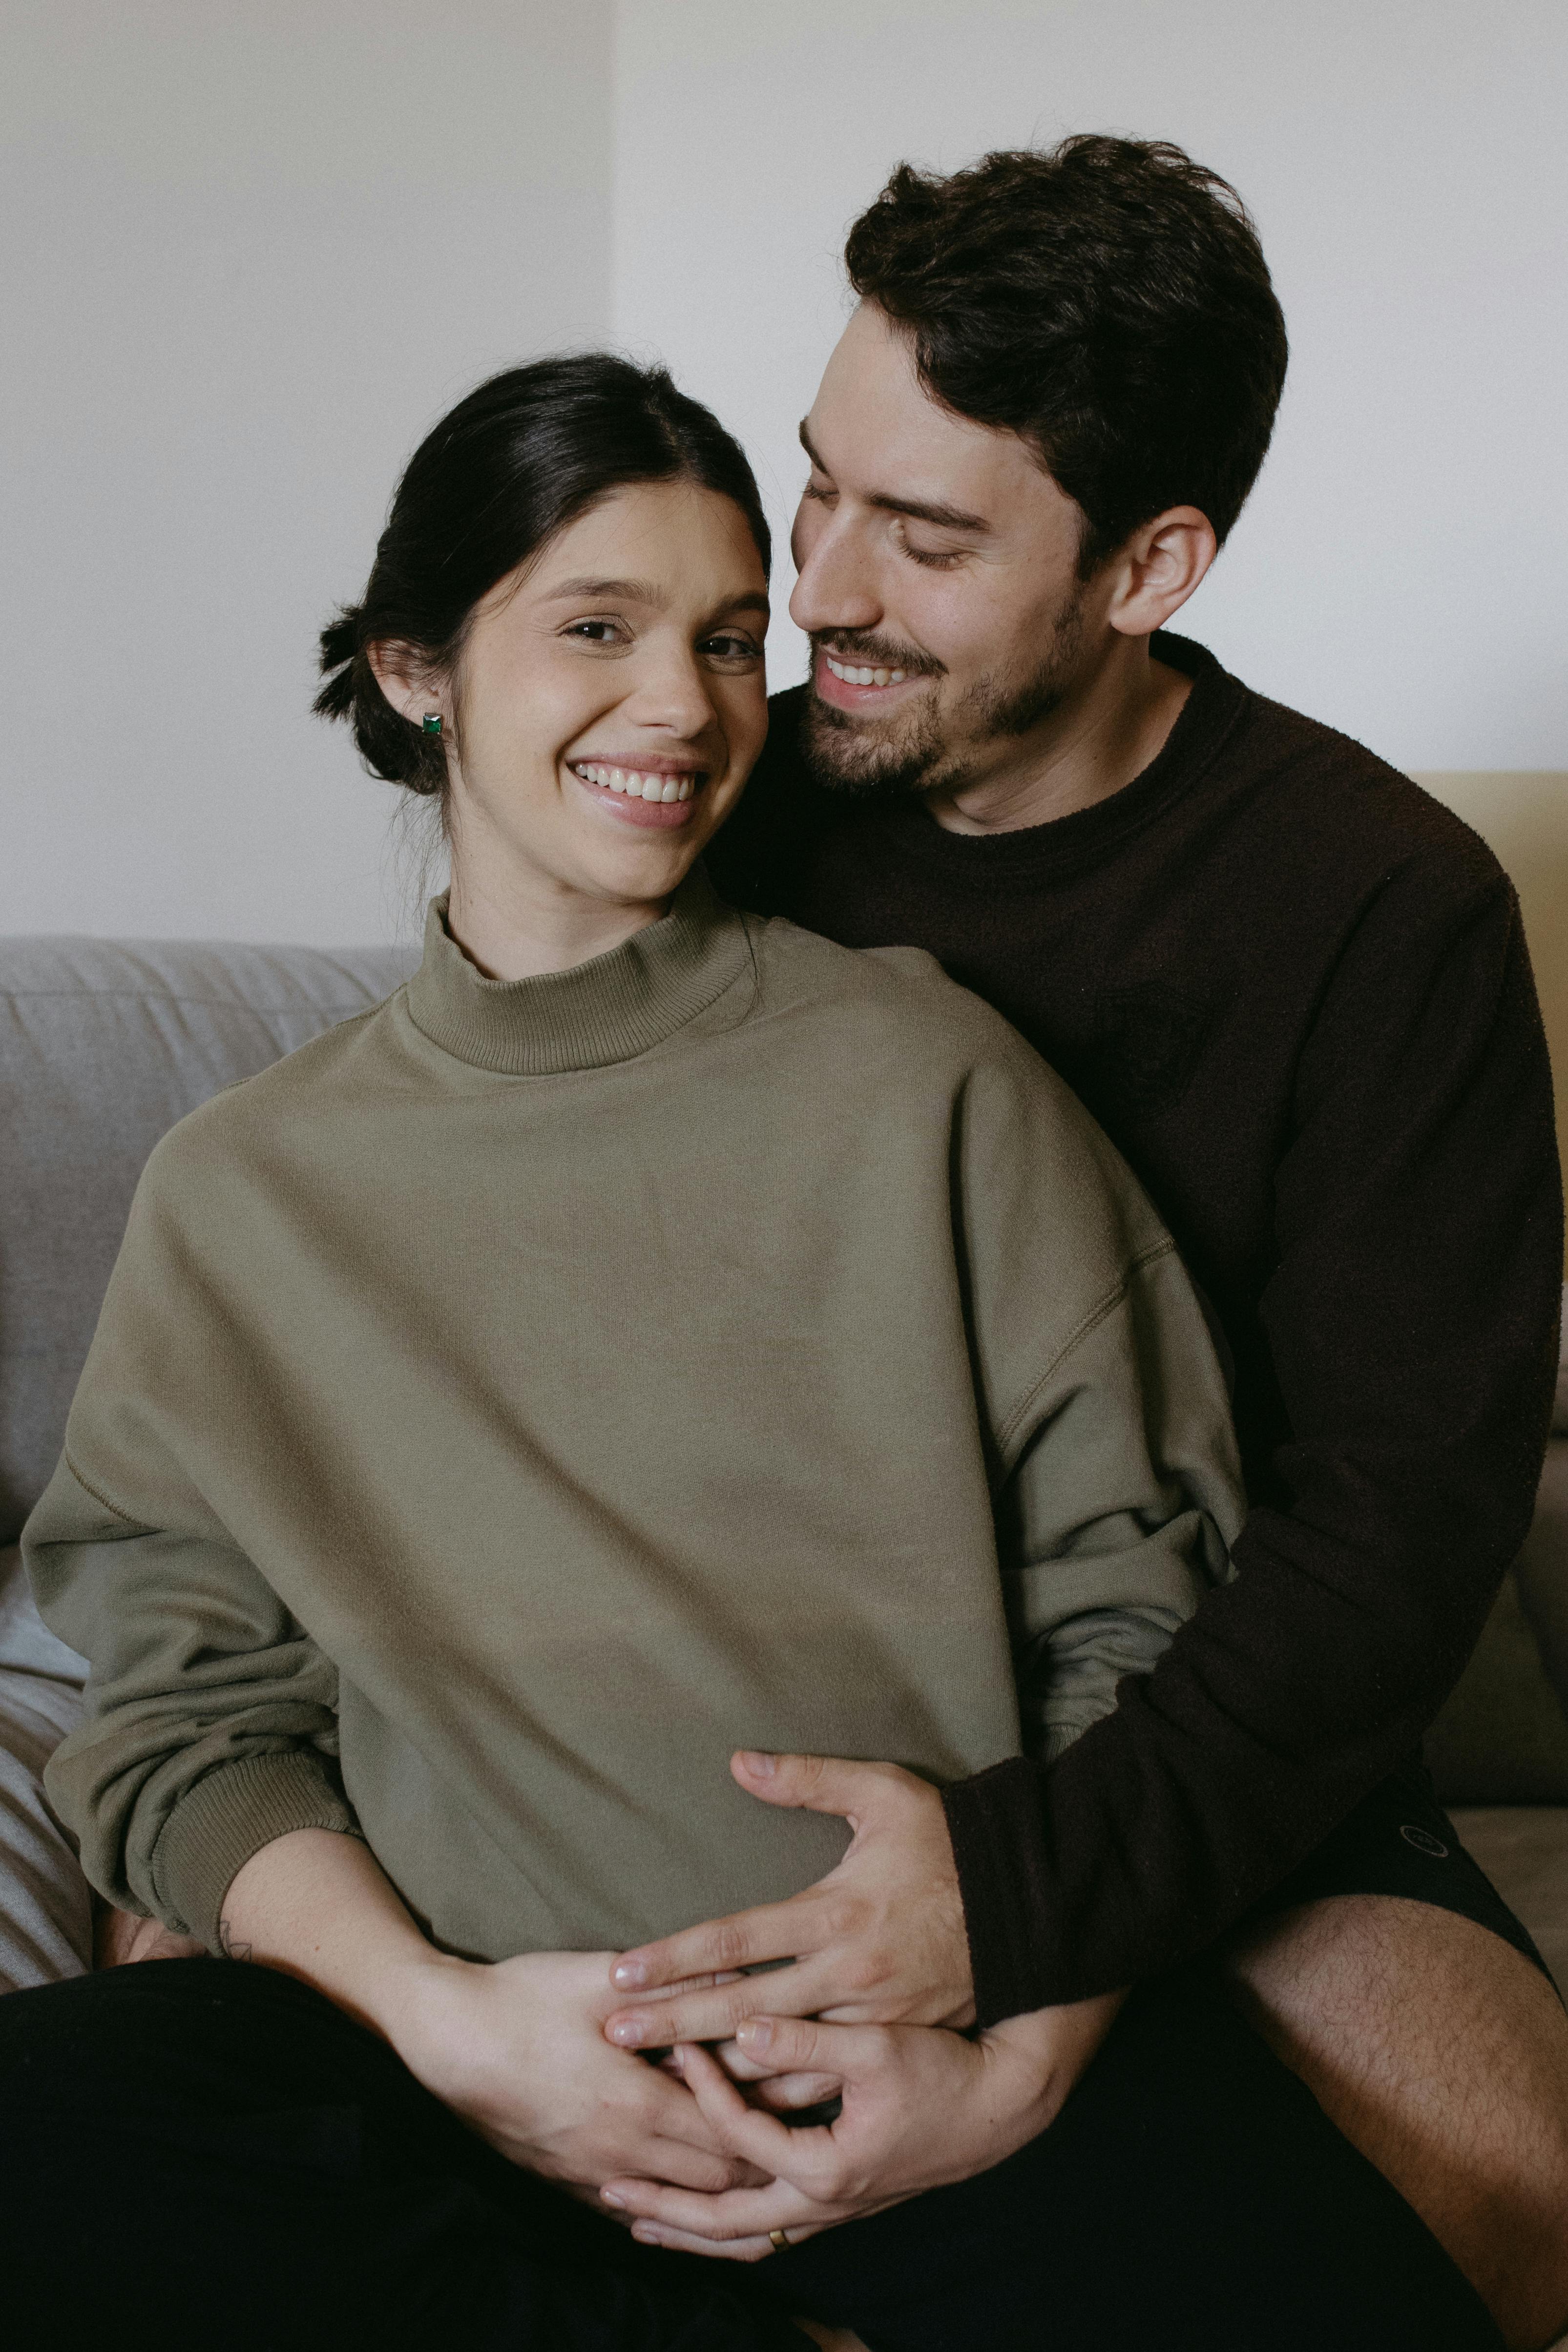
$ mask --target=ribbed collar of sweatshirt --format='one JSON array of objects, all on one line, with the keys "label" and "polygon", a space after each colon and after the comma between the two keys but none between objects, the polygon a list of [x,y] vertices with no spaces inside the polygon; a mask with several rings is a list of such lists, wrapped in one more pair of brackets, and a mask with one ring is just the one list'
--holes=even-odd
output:
[{"label": "ribbed collar of sweatshirt", "polygon": [[715,1002],[751,969],[750,945],[742,919],[720,900],[699,865],[678,891],[666,916],[609,952],[565,971],[508,982],[485,978],[465,956],[447,928],[447,893],[432,899],[427,911],[422,963],[408,985],[407,1006],[416,1026],[437,1045],[470,1065],[499,1074],[527,1077],[605,1066],[637,1057],[672,1036]]}]

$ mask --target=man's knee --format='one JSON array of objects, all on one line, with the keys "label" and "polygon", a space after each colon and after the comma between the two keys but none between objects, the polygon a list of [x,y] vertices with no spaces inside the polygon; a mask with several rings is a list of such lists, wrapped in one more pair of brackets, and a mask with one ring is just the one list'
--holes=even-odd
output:
[{"label": "man's knee", "polygon": [[1252,1929],[1229,1953],[1226,1970],[1247,2013],[1279,2056],[1304,2080],[1331,2117],[1414,2206],[1489,2302],[1511,2346],[1541,2347],[1568,2326],[1568,2018],[1547,1979],[1521,1952],[1468,1918],[1404,1898],[1352,1895],[1316,1902]]}]

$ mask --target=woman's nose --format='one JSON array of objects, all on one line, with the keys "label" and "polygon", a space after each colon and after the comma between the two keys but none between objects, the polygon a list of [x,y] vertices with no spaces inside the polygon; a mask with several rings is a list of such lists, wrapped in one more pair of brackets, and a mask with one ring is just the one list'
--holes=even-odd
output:
[{"label": "woman's nose", "polygon": [[662,727],[686,739],[700,736],[714,719],[714,706],[706,680],[695,658],[688,652],[664,653],[651,659],[640,680],[634,698],[636,717],[640,723]]}]

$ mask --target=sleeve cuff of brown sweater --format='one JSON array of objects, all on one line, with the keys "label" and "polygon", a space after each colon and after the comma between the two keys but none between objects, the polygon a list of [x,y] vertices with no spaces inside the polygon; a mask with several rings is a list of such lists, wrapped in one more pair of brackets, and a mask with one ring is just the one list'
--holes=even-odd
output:
[{"label": "sleeve cuff of brown sweater", "polygon": [[312,1827],[360,1837],[357,1822],[321,1758],[307,1750],[256,1754],[222,1766],[204,1776],[178,1803],[160,1833],[151,1860],[159,1911],[173,1928],[199,1937],[214,1955],[221,1954],[220,1921],[223,1904],[234,1877],[257,1851],[292,1831]]},{"label": "sleeve cuff of brown sweater", "polygon": [[1014,1758],[946,1788],[942,1795],[969,1939],[977,2020],[982,2028],[1043,2007],[1086,1997],[1119,1980],[1114,1972],[1097,1981],[1093,1955],[1070,1950],[1074,1910],[1066,1885],[1071,1872],[1053,1853],[1042,1769],[1026,1758]]}]

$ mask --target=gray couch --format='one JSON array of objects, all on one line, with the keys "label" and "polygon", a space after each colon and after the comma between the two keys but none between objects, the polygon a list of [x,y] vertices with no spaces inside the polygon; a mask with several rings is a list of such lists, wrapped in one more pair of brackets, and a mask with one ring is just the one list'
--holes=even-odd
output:
[{"label": "gray couch", "polygon": [[[0,940],[0,1990],[76,1973],[91,1964],[89,1894],[40,1789],[42,1762],[79,1707],[82,1664],[42,1627],[26,1589],[16,1548],[22,1523],[50,1474],[139,1170],[160,1134],[206,1097],[390,992],[412,964],[412,953],[37,938]],[[1443,1794],[1464,1811],[1462,1831],[1568,1983],[1568,1387],[1559,1386],[1559,1427],[1531,1543],[1502,1594],[1475,1662],[1435,1731],[1430,1749]]]}]

